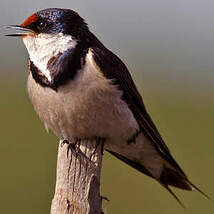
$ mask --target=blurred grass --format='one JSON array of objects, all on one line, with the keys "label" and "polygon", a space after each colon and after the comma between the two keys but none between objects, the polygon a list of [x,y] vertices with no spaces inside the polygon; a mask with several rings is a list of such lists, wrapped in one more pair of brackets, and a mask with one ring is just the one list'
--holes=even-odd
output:
[{"label": "blurred grass", "polygon": [[[1,170],[0,175],[0,213],[37,214],[45,214],[49,213],[50,206],[54,191],[57,144],[57,139],[52,135],[47,134],[42,124],[34,112],[32,107],[28,99],[24,83],[19,83],[14,79],[9,81],[1,77],[0,84],[0,104],[1,108],[0,115],[1,121],[0,166]],[[213,162],[213,142],[214,136],[213,131],[214,111],[213,88],[207,91],[193,90],[188,86],[184,87],[182,83],[175,85],[173,83],[157,81],[154,78],[147,82],[138,78],[138,86],[143,93],[145,103],[154,120],[176,159],[187,173],[191,180],[213,198],[214,186],[213,182],[214,174],[212,166]],[[178,195],[187,206],[187,210],[184,211],[168,193],[157,183],[127,166],[105,152],[102,175],[102,194],[111,200],[107,205],[107,213],[114,214],[118,213],[129,214],[147,213],[151,214],[155,213],[176,214],[180,213],[199,214],[204,213],[208,214],[214,212],[214,203],[205,199],[198,193],[175,190]]]}]

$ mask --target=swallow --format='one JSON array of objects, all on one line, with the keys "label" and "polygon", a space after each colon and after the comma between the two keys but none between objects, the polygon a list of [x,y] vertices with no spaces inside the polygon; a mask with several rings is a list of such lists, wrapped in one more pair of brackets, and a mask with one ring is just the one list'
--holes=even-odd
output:
[{"label": "swallow", "polygon": [[28,93],[35,110],[43,122],[46,128],[54,133],[59,139],[71,142],[76,138],[81,139],[93,139],[98,137],[106,140],[103,148],[117,158],[134,168],[157,181],[172,194],[177,201],[183,206],[183,205],[176,195],[171,191],[170,186],[179,188],[185,190],[191,190],[195,189],[207,197],[209,197],[190,181],[182,169],[175,160],[156,127],[147,111],[142,98],[125,64],[113,53],[103,45],[100,41],[89,29],[85,21],[74,11],[69,9],[49,8],[37,12],[28,17],[21,25],[12,25],[8,27],[21,31],[18,33],[9,34],[6,36],[18,37],[22,39],[26,47],[29,54],[28,65],[29,74],[27,84]]}]

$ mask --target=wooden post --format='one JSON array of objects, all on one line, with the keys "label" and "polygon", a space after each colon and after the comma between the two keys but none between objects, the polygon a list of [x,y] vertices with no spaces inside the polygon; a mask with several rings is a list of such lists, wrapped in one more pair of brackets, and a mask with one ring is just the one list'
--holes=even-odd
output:
[{"label": "wooden post", "polygon": [[52,201],[51,210],[51,214],[101,214],[102,212],[101,204],[102,202],[100,194],[100,181],[101,167],[103,151],[103,141],[99,140],[94,140],[94,142],[87,140],[82,141],[78,141],[75,146],[71,144],[65,143],[59,143],[58,154],[57,169],[56,182],[55,193],[54,197]]}]

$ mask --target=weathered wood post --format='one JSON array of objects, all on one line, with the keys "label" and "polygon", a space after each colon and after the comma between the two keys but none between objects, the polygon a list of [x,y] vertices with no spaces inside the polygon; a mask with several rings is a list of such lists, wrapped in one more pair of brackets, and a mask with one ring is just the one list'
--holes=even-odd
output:
[{"label": "weathered wood post", "polygon": [[61,143],[59,145],[58,152],[57,169],[56,182],[55,193],[54,197],[52,201],[51,210],[51,214],[101,214],[102,212],[101,204],[102,202],[100,194],[100,180],[101,168],[103,152],[103,142],[96,140],[93,141],[86,140],[82,141],[78,141],[75,146],[70,146],[73,144]]}]

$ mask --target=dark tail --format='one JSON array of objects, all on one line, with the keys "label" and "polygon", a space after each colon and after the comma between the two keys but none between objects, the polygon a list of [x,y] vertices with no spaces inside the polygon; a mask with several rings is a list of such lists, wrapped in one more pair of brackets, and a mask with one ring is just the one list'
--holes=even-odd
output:
[{"label": "dark tail", "polygon": [[210,199],[211,198],[207,195],[201,190],[189,181],[189,180],[186,175],[176,171],[170,168],[164,167],[161,175],[158,181],[162,186],[166,188],[169,193],[174,197],[183,208],[186,208],[180,200],[169,187],[170,186],[171,186],[185,190],[192,191],[192,190],[196,190],[206,197],[208,199]]},{"label": "dark tail", "polygon": [[185,190],[192,191],[192,190],[196,190],[206,197],[206,198],[210,199],[211,198],[189,181],[189,180],[186,175],[180,172],[168,167],[164,167],[160,177],[158,178],[154,177],[144,166],[139,163],[127,158],[124,156],[114,152],[107,150],[108,152],[117,158],[121,160],[134,168],[139,171],[145,174],[150,177],[154,178],[156,180],[170,193],[183,208],[185,208],[185,207],[181,201],[169,187],[170,186],[171,186]]},{"label": "dark tail", "polygon": [[210,197],[197,187],[191,182],[189,180],[185,174],[181,174],[181,173],[174,170],[170,168],[164,167],[161,175],[159,181],[164,187],[172,186],[175,187],[185,190],[191,190],[189,191],[196,190],[206,197],[206,198],[210,199]]}]

